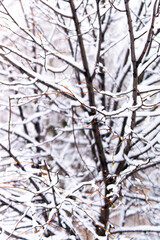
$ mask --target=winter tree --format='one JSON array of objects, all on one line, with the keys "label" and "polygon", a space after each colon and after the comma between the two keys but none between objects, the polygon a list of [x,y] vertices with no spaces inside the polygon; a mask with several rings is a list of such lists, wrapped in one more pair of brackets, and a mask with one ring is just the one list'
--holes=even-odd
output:
[{"label": "winter tree", "polygon": [[0,235],[2,240],[15,239],[88,240],[160,239],[160,188],[159,184],[160,174],[160,74],[160,34],[160,0],[154,0],[47,0],[6,0],[0,2],[0,145]]}]

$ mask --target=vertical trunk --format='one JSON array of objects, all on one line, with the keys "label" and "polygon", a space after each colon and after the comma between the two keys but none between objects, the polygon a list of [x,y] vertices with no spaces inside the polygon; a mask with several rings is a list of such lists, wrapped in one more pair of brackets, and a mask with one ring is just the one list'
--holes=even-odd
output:
[{"label": "vertical trunk", "polygon": [[[102,229],[105,228],[108,221],[109,215],[109,209],[110,205],[108,200],[105,197],[107,193],[107,188],[106,188],[109,183],[106,179],[107,176],[109,172],[108,170],[107,163],[103,148],[102,140],[99,132],[98,119],[94,118],[91,123],[94,136],[95,144],[96,145],[98,158],[100,162],[102,174],[103,176],[103,180],[105,183],[105,188],[104,205],[101,209],[100,217],[99,219],[103,226],[103,228],[100,228],[99,226],[96,227],[98,235],[103,236],[105,235],[105,231],[106,230]],[[91,106],[97,107],[96,106],[95,99],[92,82],[93,78],[90,74],[86,51],[84,45],[83,37],[81,32],[80,25],[77,15],[75,6],[73,0],[71,0],[70,3],[72,13],[75,26],[77,34],[78,41],[80,49],[81,57],[85,71],[85,77],[88,90],[89,104]],[[96,114],[96,112],[93,108],[89,115],[93,115],[92,116]],[[98,40],[101,41],[101,39]]]}]

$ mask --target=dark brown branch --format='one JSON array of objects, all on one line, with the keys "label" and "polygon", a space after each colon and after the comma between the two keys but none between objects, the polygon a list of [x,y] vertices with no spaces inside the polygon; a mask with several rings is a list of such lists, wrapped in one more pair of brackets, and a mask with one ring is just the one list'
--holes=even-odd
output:
[{"label": "dark brown branch", "polygon": [[99,62],[100,62],[101,58],[100,54],[102,41],[102,33],[101,20],[100,11],[98,1],[97,3],[97,14],[99,27],[97,40],[98,42],[98,47],[96,55],[95,69],[91,78],[93,79],[95,77],[96,71],[96,67]]},{"label": "dark brown branch", "polygon": [[148,48],[150,44],[153,33],[154,24],[156,15],[156,11],[157,5],[158,0],[156,0],[154,4],[153,10],[152,21],[151,19],[151,24],[148,34],[147,39],[141,54],[137,62],[137,64],[138,66],[141,62],[144,56],[145,55]]},{"label": "dark brown branch", "polygon": [[[74,2],[75,1],[71,0],[70,3],[71,8],[73,16],[73,18],[77,34],[79,44],[83,66],[85,70],[85,75],[88,91],[89,101],[89,105],[92,106],[96,106],[95,102],[95,98],[92,83],[92,78],[90,75],[88,63],[85,49],[79,22],[76,11],[75,7]],[[102,143],[100,135],[99,130],[97,119],[94,119],[91,124],[92,124],[92,128],[94,135],[94,137],[98,152],[100,163],[101,161],[101,167],[103,172],[103,176],[107,176],[105,175],[108,174],[108,170],[107,166]],[[91,109],[91,115],[95,115],[96,112],[95,109]]]},{"label": "dark brown branch", "polygon": [[[129,30],[130,44],[131,57],[133,72],[133,105],[134,107],[137,103],[137,92],[138,78],[138,74],[137,65],[135,49],[134,38],[134,34],[133,29],[132,20],[130,12],[129,5],[128,1],[125,1],[126,17],[127,15],[128,26]],[[133,130],[135,126],[136,112],[137,111],[133,111],[132,113],[131,122],[131,130]],[[128,145],[127,149],[128,147],[129,147]],[[128,153],[128,149],[127,150]]]},{"label": "dark brown branch", "polygon": [[[128,0],[124,0],[126,12],[127,19],[129,32],[130,44],[131,59],[133,71],[133,96],[132,94],[133,102],[133,106],[137,105],[137,93],[138,77],[138,73],[136,57],[135,48],[135,43],[132,21],[129,5],[129,1]],[[131,129],[130,135],[129,133],[126,146],[124,149],[124,154],[128,155],[128,154],[130,150],[131,140],[132,136],[132,132],[135,126],[136,118],[136,110],[134,111],[132,111],[130,127]],[[118,174],[122,171],[123,171],[125,164],[125,160],[118,165],[118,166],[116,170],[116,174]]]}]

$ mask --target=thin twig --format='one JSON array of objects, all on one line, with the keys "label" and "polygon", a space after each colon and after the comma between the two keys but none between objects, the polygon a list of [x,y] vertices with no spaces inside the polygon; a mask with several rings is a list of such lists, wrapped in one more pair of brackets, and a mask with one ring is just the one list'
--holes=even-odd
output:
[{"label": "thin twig", "polygon": [[16,229],[18,225],[22,220],[25,216],[30,208],[31,207],[27,207],[24,213],[20,218],[16,224],[13,230],[7,238],[6,240],[8,240],[12,235],[13,237],[13,234]]},{"label": "thin twig", "polygon": [[73,132],[74,142],[78,153],[80,157],[80,158],[88,171],[89,171],[93,178],[95,178],[94,174],[91,172],[83,158],[81,152],[79,150],[78,145],[76,141],[76,138],[74,128],[74,115],[73,106],[72,108],[72,124]]},{"label": "thin twig", "polygon": [[9,113],[8,126],[8,141],[9,153],[11,151],[11,147],[10,136],[11,130],[10,132],[11,126],[11,99],[9,96]]}]

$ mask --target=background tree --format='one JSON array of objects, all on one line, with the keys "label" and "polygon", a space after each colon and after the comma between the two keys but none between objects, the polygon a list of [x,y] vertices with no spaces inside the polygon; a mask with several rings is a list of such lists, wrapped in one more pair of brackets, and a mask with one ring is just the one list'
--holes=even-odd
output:
[{"label": "background tree", "polygon": [[159,64],[160,60],[159,55],[160,44],[159,39],[159,0],[136,1],[56,0],[31,0],[27,1],[19,0],[11,1],[7,0],[0,2],[1,33],[0,40],[0,85],[1,91],[0,103],[1,114],[0,137],[1,159],[0,208],[1,234],[4,239],[74,239],[153,239],[159,239],[160,228],[159,223],[159,205],[160,201],[159,174],[160,153],[159,132],[160,128],[159,93],[160,89],[159,80],[160,71]]}]

